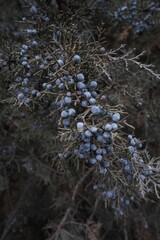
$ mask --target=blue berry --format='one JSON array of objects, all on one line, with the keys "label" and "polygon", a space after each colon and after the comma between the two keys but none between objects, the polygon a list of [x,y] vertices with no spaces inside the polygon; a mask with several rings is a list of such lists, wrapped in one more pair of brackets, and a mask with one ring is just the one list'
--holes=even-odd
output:
[{"label": "blue berry", "polygon": [[110,135],[110,133],[106,132],[105,133],[104,131],[103,136],[105,139],[109,139]]},{"label": "blue berry", "polygon": [[73,153],[76,155],[78,155],[79,151],[78,149],[74,149]]},{"label": "blue berry", "polygon": [[79,82],[83,82],[85,78],[83,74],[81,73],[76,76],[76,77]]},{"label": "blue berry", "polygon": [[44,21],[49,22],[50,21],[49,17],[46,16],[44,17],[43,18]]},{"label": "blue berry", "polygon": [[102,154],[102,150],[103,149],[99,148],[96,150],[96,154],[99,154],[97,155]]},{"label": "blue berry", "polygon": [[39,67],[40,69],[44,69],[45,67],[45,65],[44,64],[40,64]]},{"label": "blue berry", "polygon": [[72,117],[76,115],[76,113],[75,109],[71,108],[68,110],[69,116],[73,116]]},{"label": "blue berry", "polygon": [[103,167],[107,168],[111,165],[110,164],[109,162],[103,162],[102,165],[103,163]]},{"label": "blue berry", "polygon": [[20,63],[24,66],[27,66],[28,64],[28,62],[26,61],[22,61],[22,63]]},{"label": "blue berry", "polygon": [[97,161],[101,161],[102,159],[102,155],[96,155],[96,159]]},{"label": "blue berry", "polygon": [[107,154],[107,150],[104,148],[102,148],[102,154],[105,155]]},{"label": "blue berry", "polygon": [[21,49],[28,50],[29,47],[27,45],[23,44],[22,47],[23,48]]},{"label": "blue berry", "polygon": [[128,135],[128,139],[130,140],[134,137],[132,135]]},{"label": "blue berry", "polygon": [[92,105],[96,103],[96,99],[94,98],[90,98],[89,101],[90,104]]},{"label": "blue berry", "polygon": [[33,40],[31,44],[33,45],[31,46],[37,46],[38,45],[37,41]]},{"label": "blue berry", "polygon": [[91,158],[90,157],[89,162],[94,165],[94,164],[98,163],[97,162],[96,158]]},{"label": "blue berry", "polygon": [[93,190],[97,190],[99,188],[98,184],[93,186]]},{"label": "blue berry", "polygon": [[102,196],[105,198],[110,199],[114,199],[115,197],[115,192],[112,190],[104,192],[103,191]]},{"label": "blue berry", "polygon": [[98,85],[96,81],[91,81],[89,84],[89,88],[92,89],[93,89],[97,88],[97,84]]},{"label": "blue berry", "polygon": [[30,98],[26,98],[25,101],[26,104],[29,104],[30,102]]},{"label": "blue berry", "polygon": [[89,152],[90,150],[91,144],[89,143],[85,143],[84,146],[85,152]]},{"label": "blue berry", "polygon": [[77,125],[77,129],[79,130],[83,130],[84,128],[84,123],[82,122],[78,122]]},{"label": "blue berry", "polygon": [[61,80],[59,79],[56,80],[56,85],[58,86],[61,82]]},{"label": "blue berry", "polygon": [[101,113],[101,109],[97,106],[92,106],[91,109],[92,114],[95,115],[99,115]]},{"label": "blue berry", "polygon": [[70,96],[71,98],[72,94],[71,92],[67,92],[66,94],[69,98]]},{"label": "blue berry", "polygon": [[118,129],[118,125],[116,123],[112,123],[111,126],[112,126],[112,130],[114,130]]},{"label": "blue berry", "polygon": [[106,131],[111,131],[112,129],[112,125],[110,124],[106,124],[104,128]]},{"label": "blue berry", "polygon": [[79,63],[81,61],[81,57],[79,55],[75,55],[73,58],[73,60],[75,63]]},{"label": "blue berry", "polygon": [[37,92],[36,95],[36,97],[39,97],[37,98],[41,97],[41,92]]},{"label": "blue berry", "polygon": [[28,57],[24,56],[26,57],[23,57],[23,61],[28,61]]},{"label": "blue berry", "polygon": [[117,216],[123,216],[124,214],[122,210],[123,209],[116,207],[118,208],[115,208],[114,214]]},{"label": "blue berry", "polygon": [[133,147],[134,146],[136,145],[136,141],[133,139],[131,139],[130,143]]},{"label": "blue berry", "polygon": [[92,143],[91,148],[92,151],[96,151],[97,147],[94,143],[93,145]]},{"label": "blue berry", "polygon": [[92,133],[88,130],[87,129],[84,133],[85,137],[91,137],[92,135]]},{"label": "blue berry", "polygon": [[85,88],[81,90],[81,93],[85,94],[83,93],[87,92],[89,91]]},{"label": "blue berry", "polygon": [[125,201],[124,199],[124,203],[125,205],[129,205],[130,204],[130,200],[126,199]]},{"label": "blue berry", "polygon": [[31,72],[27,72],[26,75],[27,77],[31,77],[32,73],[31,75]]},{"label": "blue berry", "polygon": [[22,83],[22,86],[27,86],[28,85],[29,79],[25,78]]},{"label": "blue berry", "polygon": [[44,60],[44,65],[48,65],[49,61],[48,60]]},{"label": "blue berry", "polygon": [[68,158],[71,154],[69,151],[67,153],[66,151],[63,155],[64,159]]},{"label": "blue berry", "polygon": [[118,161],[122,166],[126,166],[128,163],[129,162],[125,159],[122,158],[118,159]]},{"label": "blue berry", "polygon": [[64,103],[68,105],[69,103],[70,105],[72,101],[71,97],[65,97],[64,99]]},{"label": "blue berry", "polygon": [[45,90],[47,86],[47,83],[43,83],[42,86]]},{"label": "blue berry", "polygon": [[55,32],[55,36],[57,41],[60,41],[62,35],[61,30],[60,32],[59,30]]},{"label": "blue berry", "polygon": [[128,164],[124,166],[124,171],[127,173],[131,173],[132,168],[130,164]]},{"label": "blue berry", "polygon": [[112,116],[113,123],[114,122],[118,122],[120,119],[120,114],[118,113],[114,113]]},{"label": "blue berry", "polygon": [[100,172],[102,174],[107,174],[108,170],[105,168],[101,166],[99,166]]},{"label": "blue berry", "polygon": [[64,61],[60,59],[58,60],[57,61],[57,62],[60,67],[64,65]]},{"label": "blue berry", "polygon": [[31,67],[28,63],[26,67],[28,69],[30,69]]},{"label": "blue berry", "polygon": [[21,83],[22,79],[21,77],[17,77],[15,81],[19,83],[20,81]]},{"label": "blue berry", "polygon": [[96,91],[91,91],[92,98],[93,96],[94,98],[98,95]]},{"label": "blue berry", "polygon": [[98,135],[97,137],[97,141],[101,143],[104,143],[104,139],[102,135]]},{"label": "blue berry", "polygon": [[72,76],[68,76],[67,79],[67,83],[70,85],[74,83],[74,78],[73,80]]},{"label": "blue berry", "polygon": [[33,29],[26,29],[26,31],[29,35],[33,35],[37,34],[37,30]]},{"label": "blue berry", "polygon": [[32,96],[35,96],[37,92],[37,90],[33,89],[31,92]]},{"label": "blue berry", "polygon": [[98,130],[98,128],[96,127],[91,127],[90,131],[93,133],[96,133]]},{"label": "blue berry", "polygon": [[84,157],[84,154],[80,154],[79,157],[81,159],[85,158]]},{"label": "blue berry", "polygon": [[151,166],[147,166],[149,167],[141,171],[141,174],[145,176],[149,176],[153,174],[153,170]]},{"label": "blue berry", "polygon": [[30,9],[30,13],[33,15],[37,14],[37,9],[33,4]]},{"label": "blue berry", "polygon": [[30,90],[26,87],[24,87],[23,91],[26,95],[28,92]]},{"label": "blue berry", "polygon": [[132,146],[129,146],[128,149],[132,154],[135,150],[136,149]]},{"label": "blue berry", "polygon": [[58,86],[59,91],[60,90],[63,90],[65,87],[66,86],[62,83],[61,82]]},{"label": "blue berry", "polygon": [[68,117],[68,112],[64,110],[61,112],[61,117],[65,118]]},{"label": "blue berry", "polygon": [[89,105],[87,101],[82,101],[81,104],[81,106],[85,108],[89,106],[87,105]]},{"label": "blue berry", "polygon": [[100,48],[100,53],[104,54],[106,51],[107,50],[103,47]]},{"label": "blue berry", "polygon": [[22,100],[24,98],[24,94],[23,93],[19,93],[17,97],[19,99],[17,100]]},{"label": "blue berry", "polygon": [[36,61],[40,61],[42,58],[40,55],[36,55],[35,58]]},{"label": "blue berry", "polygon": [[87,98],[91,98],[91,93],[87,91],[85,92],[84,93],[85,97]]},{"label": "blue berry", "polygon": [[70,124],[70,120],[68,119],[64,119],[63,122],[64,127],[69,127]]},{"label": "blue berry", "polygon": [[46,87],[47,90],[52,91],[53,89],[53,88],[52,84],[47,84]]},{"label": "blue berry", "polygon": [[80,90],[85,88],[86,87],[84,83],[80,82],[77,83],[77,88]]}]

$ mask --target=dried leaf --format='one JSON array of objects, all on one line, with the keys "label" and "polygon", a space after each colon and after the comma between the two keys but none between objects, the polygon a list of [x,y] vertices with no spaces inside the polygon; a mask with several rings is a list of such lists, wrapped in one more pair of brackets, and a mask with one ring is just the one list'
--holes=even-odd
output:
[{"label": "dried leaf", "polygon": [[130,33],[130,30],[133,28],[130,26],[126,26],[122,29],[124,30],[117,36],[117,42],[121,43],[121,42],[125,41],[128,37]]},{"label": "dried leaf", "polygon": [[87,221],[87,231],[88,239],[91,240],[98,240],[102,239],[100,237],[100,232],[102,225],[101,223],[95,223],[94,221],[88,220]]}]

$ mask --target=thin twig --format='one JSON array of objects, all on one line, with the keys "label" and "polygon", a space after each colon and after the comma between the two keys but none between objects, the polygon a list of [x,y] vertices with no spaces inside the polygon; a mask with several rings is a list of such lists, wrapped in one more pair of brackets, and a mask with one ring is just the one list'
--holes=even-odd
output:
[{"label": "thin twig", "polygon": [[57,230],[56,231],[48,240],[53,240],[53,239],[57,240],[59,235],[60,231],[65,223],[69,215],[73,209],[74,204],[75,202],[76,196],[80,186],[81,186],[83,182],[89,174],[93,171],[94,167],[93,165],[93,167],[89,169],[89,170],[77,183],[74,189],[71,200],[71,204],[70,206],[65,213],[65,214],[62,219],[58,226]]}]

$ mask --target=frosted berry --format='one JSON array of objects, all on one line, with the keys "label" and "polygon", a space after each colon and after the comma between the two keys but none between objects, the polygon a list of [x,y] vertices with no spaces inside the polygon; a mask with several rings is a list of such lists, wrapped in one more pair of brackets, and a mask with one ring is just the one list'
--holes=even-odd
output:
[{"label": "frosted berry", "polygon": [[75,63],[79,63],[81,61],[81,57],[79,55],[75,55],[73,58],[73,60]]}]

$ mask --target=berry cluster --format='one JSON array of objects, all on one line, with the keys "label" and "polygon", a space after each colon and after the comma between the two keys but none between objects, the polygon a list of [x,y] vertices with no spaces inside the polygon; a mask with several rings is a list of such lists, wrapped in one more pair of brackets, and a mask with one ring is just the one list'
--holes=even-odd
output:
[{"label": "berry cluster", "polygon": [[154,26],[154,25],[151,20],[153,15],[158,9],[160,6],[160,4],[158,3],[152,2],[147,6],[144,8],[139,4],[137,0],[132,0],[130,4],[126,4],[120,7],[114,12],[114,16],[116,20],[120,22],[124,22],[132,26],[135,33],[136,34],[138,34],[150,29]]},{"label": "berry cluster", "polygon": [[[120,194],[120,190],[119,186],[118,187],[114,186],[112,188],[108,188],[108,183],[105,179],[105,182],[96,184],[92,188],[97,191],[98,190],[100,191],[102,196],[105,201],[110,202],[110,205],[113,210],[115,215],[117,216],[121,216],[124,214],[124,210],[129,207],[131,207],[131,205],[135,200],[135,195],[133,194],[134,190],[131,190],[133,182],[134,184],[135,182],[138,186],[140,191],[140,187],[142,191],[142,192],[139,191],[136,197],[139,195],[140,199],[146,196],[144,195],[151,191],[151,187],[147,186],[147,181],[149,181],[149,178],[154,176],[156,170],[153,164],[151,163],[145,163],[143,157],[144,156],[139,153],[139,148],[141,148],[141,143],[137,138],[132,136],[133,135],[128,135],[128,149],[129,153],[128,156],[124,157],[120,157],[115,160],[115,165],[116,163],[119,170],[119,172],[117,175],[117,179],[120,174],[120,172],[124,174],[121,176],[121,180],[128,182],[129,186],[130,186],[130,190],[126,188],[124,193],[124,190],[125,189],[120,189],[123,193],[123,194]],[[110,171],[114,172],[115,171],[113,165],[112,166],[113,169]],[[122,195],[118,198],[119,193],[120,195]],[[138,187],[135,184],[134,187]],[[108,172],[106,171],[105,175]],[[118,205],[117,202],[117,198],[118,200]],[[109,180],[109,175],[108,178]]]},{"label": "berry cluster", "polygon": [[[101,79],[103,79],[101,74],[94,75],[92,71],[99,64],[103,64],[103,55],[107,56],[105,48],[94,46],[89,50],[84,48],[83,42],[78,35],[76,40],[75,34],[72,37],[74,44],[69,45],[71,38],[69,31],[58,29],[49,24],[49,17],[36,18],[38,10],[35,6],[31,6],[30,11],[31,16],[27,18],[23,18],[26,36],[26,40],[17,50],[17,65],[15,69],[15,77],[13,82],[10,86],[10,92],[14,97],[15,105],[29,111],[27,114],[32,113],[37,113],[37,118],[40,116],[45,121],[49,116],[52,120],[52,124],[56,124],[55,119],[56,117],[58,132],[57,138],[61,145],[62,151],[56,156],[59,161],[63,162],[71,161],[91,167],[95,167],[93,187],[104,200],[110,203],[116,215],[123,215],[123,207],[128,206],[134,199],[133,194],[138,198],[144,198],[152,181],[150,177],[156,174],[156,169],[153,164],[144,161],[144,156],[139,150],[141,143],[135,136],[129,135],[127,140],[126,134],[122,128],[126,125],[125,118],[121,105],[111,106],[107,103],[105,90],[101,88]],[[53,33],[43,42],[39,33],[44,33],[47,24],[49,34],[51,32]],[[91,61],[94,54],[98,56],[99,62],[98,64]],[[44,20],[45,22],[44,28],[40,29],[39,27]],[[90,61],[86,60],[86,55],[89,56]],[[61,40],[68,39],[67,43]],[[32,124],[37,128],[37,123]],[[108,60],[107,67],[110,64]],[[100,68],[98,68],[97,74]]]}]

